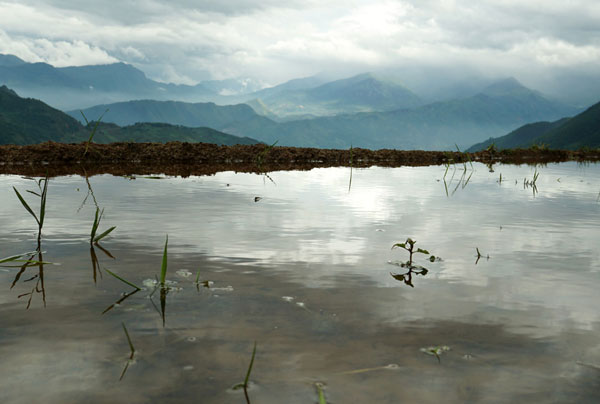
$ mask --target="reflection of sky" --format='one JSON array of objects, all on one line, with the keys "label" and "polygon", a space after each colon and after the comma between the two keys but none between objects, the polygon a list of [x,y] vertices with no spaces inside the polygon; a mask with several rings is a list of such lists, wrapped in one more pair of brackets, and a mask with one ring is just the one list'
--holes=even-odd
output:
[{"label": "reflection of sky", "polygon": [[[600,185],[599,166],[569,163],[539,167],[538,194],[523,188],[523,178],[532,179],[535,168],[527,166],[496,166],[493,174],[482,164],[474,164],[475,171],[465,188],[458,184],[463,166],[451,167],[446,177],[450,196],[446,196],[443,180],[444,167],[422,167],[357,169],[353,171],[352,188],[348,190],[349,168],[314,169],[308,172],[275,172],[270,174],[273,182],[263,176],[226,172],[208,177],[174,178],[161,180],[139,178],[134,180],[99,175],[90,179],[98,204],[106,210],[100,230],[116,224],[117,229],[104,244],[119,242],[161,253],[165,234],[169,234],[171,254],[202,253],[212,259],[231,258],[253,261],[291,271],[302,265],[302,283],[309,286],[329,285],[337,275],[365,274],[382,286],[398,286],[388,273],[395,270],[387,261],[407,259],[402,250],[390,250],[391,245],[412,236],[418,245],[443,258],[442,262],[427,265],[431,270],[427,276],[413,279],[418,287],[434,278],[445,284],[473,285],[472,301],[504,308],[535,304],[560,310],[564,307],[577,320],[588,323],[597,319],[596,312],[585,303],[592,297],[600,260],[598,249],[600,204],[596,201]],[[95,208],[90,197],[78,213],[79,208],[87,193],[87,186],[80,177],[60,177],[50,181],[45,236],[62,244],[80,242],[88,237]],[[20,206],[11,186],[24,190],[34,182],[14,176],[2,176],[0,180],[0,226],[3,257],[9,239],[14,236],[24,244],[35,232],[35,222]],[[476,247],[491,257],[474,264]],[[504,181],[497,183],[501,172]]]},{"label": "reflection of sky", "polygon": [[[200,300],[188,281],[172,272],[168,275],[181,283],[183,290],[169,295],[168,324],[184,333],[218,333],[210,338],[255,338],[245,316],[256,313],[248,308],[268,307],[254,319],[271,330],[271,321],[291,327],[296,338],[282,339],[286,354],[295,343],[305,353],[318,343],[323,357],[342,348],[325,344],[328,339],[348,338],[345,355],[365,349],[364,331],[384,340],[398,331],[409,341],[413,332],[429,335],[428,326],[439,329],[426,343],[439,344],[438,335],[450,338],[455,328],[467,327],[470,341],[478,341],[482,328],[500,326],[530,348],[518,348],[511,335],[484,335],[492,355],[506,354],[511,362],[550,341],[559,352],[551,359],[555,376],[578,360],[599,364],[600,348],[595,339],[600,318],[597,311],[600,259],[597,246],[600,234],[600,166],[569,163],[539,168],[538,195],[523,187],[523,178],[533,178],[534,167],[496,166],[493,173],[478,163],[468,184],[452,194],[462,173],[458,169],[446,195],[443,181],[444,167],[354,169],[351,187],[348,191],[349,168],[316,169],[308,172],[271,172],[272,181],[260,175],[227,172],[208,177],[128,180],[104,175],[90,178],[97,202],[106,211],[99,231],[117,225],[117,230],[102,243],[118,257],[113,261],[97,250],[101,263],[137,283],[158,273],[165,234],[169,234],[169,265],[173,270],[185,268],[194,273],[199,268],[220,286],[234,285],[234,291],[219,299]],[[78,339],[67,339],[54,354],[42,347],[29,351],[30,366],[15,372],[5,364],[0,373],[12,380],[41,373],[40,368],[55,366],[59,374],[71,372],[73,366],[87,369],[76,382],[88,387],[107,366],[119,370],[123,359],[113,352],[124,343],[119,322],[112,322],[109,342],[105,342],[105,325],[98,321],[99,312],[117,299],[124,286],[107,276],[92,287],[88,239],[95,209],[91,196],[79,211],[88,189],[81,177],[60,177],[50,181],[44,239],[45,259],[63,264],[46,268],[48,309],[40,312],[40,297],[35,295],[33,309],[23,314],[24,301],[15,297],[29,286],[21,282],[16,289],[0,293],[0,308],[9,325],[0,336],[10,343],[0,350],[9,365],[17,367],[23,361],[21,333],[35,343],[37,335],[51,335],[56,320],[68,331],[53,336],[78,335],[87,340],[97,332],[97,341],[88,347],[94,354],[73,353],[80,345]],[[23,191],[35,183],[16,176],[0,176],[0,258],[32,249],[37,226],[15,197],[12,185]],[[423,255],[414,258],[431,271],[425,276],[413,276],[414,290],[389,276],[399,268],[387,264],[388,260],[406,260],[407,254],[390,246],[411,236],[418,244],[444,260],[430,264]],[[145,353],[141,333],[148,333],[147,344],[154,344],[156,316],[142,292],[109,315],[137,322],[130,325]],[[491,391],[516,379],[500,368],[489,382]],[[328,327],[349,327],[322,340],[312,327],[321,322]],[[280,296],[292,296],[306,304],[306,311],[282,300]],[[475,247],[491,257],[475,264]],[[0,280],[4,286],[13,278],[1,267]],[[294,308],[302,311],[307,319],[286,313]],[[220,351],[228,359],[238,346]],[[545,374],[543,362],[538,363],[534,374]],[[25,320],[38,323],[43,329],[30,328]],[[208,329],[198,316],[208,316]],[[107,357],[108,365],[99,362],[98,355]],[[544,390],[541,378],[533,389]],[[65,353],[70,362],[54,358]],[[519,364],[518,369],[527,371],[528,364]],[[24,194],[36,206],[35,196]],[[571,341],[583,341],[574,349]],[[534,352],[542,359],[548,353]]]}]

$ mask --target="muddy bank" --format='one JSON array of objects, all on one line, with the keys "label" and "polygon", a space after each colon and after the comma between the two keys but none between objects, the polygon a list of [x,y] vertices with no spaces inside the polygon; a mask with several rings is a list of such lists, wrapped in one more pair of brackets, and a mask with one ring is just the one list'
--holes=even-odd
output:
[{"label": "muddy bank", "polygon": [[42,144],[23,146],[6,145],[0,146],[0,174],[42,175],[97,174],[129,175],[133,174],[202,175],[213,174],[220,171],[263,172],[282,170],[305,170],[317,167],[350,166],[357,167],[382,166],[390,167],[435,165],[476,161],[488,164],[502,163],[519,164],[529,164],[571,161],[600,161],[600,151],[565,151],[532,149],[469,153],[435,151],[372,150],[356,148],[348,150],[284,147],[270,147],[263,145],[220,146],[211,144],[172,142],[164,144],[154,143],[129,143],[91,144],[85,155],[86,143],[68,144],[47,142]]}]

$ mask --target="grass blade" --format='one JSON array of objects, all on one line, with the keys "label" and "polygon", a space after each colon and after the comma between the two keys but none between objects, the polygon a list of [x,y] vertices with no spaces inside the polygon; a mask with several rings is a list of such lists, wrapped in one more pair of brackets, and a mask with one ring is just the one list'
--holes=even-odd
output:
[{"label": "grass blade", "polygon": [[[108,111],[108,109],[106,109],[102,115],[97,120],[88,140],[86,144],[86,147],[84,152],[84,156],[87,154],[89,146],[94,137],[100,123],[103,117]],[[89,125],[89,123],[87,119],[83,113],[83,111],[80,111],[85,120],[87,125]]]},{"label": "grass blade", "polygon": [[90,242],[93,242],[94,239],[103,213],[103,211],[101,212],[99,208],[97,208],[95,214],[95,216],[92,228],[90,235]]},{"label": "grass blade", "polygon": [[47,175],[44,181],[44,186],[41,194],[40,215],[39,221],[40,233],[44,222],[46,206],[47,194],[48,181],[49,179]]},{"label": "grass blade", "polygon": [[97,243],[102,239],[104,238],[113,231],[116,227],[117,226],[113,226],[98,236],[93,239],[94,242]]},{"label": "grass blade", "polygon": [[323,384],[319,382],[315,383],[315,385],[316,388],[318,393],[319,403],[320,404],[327,404],[324,393],[323,388]]},{"label": "grass blade", "polygon": [[33,211],[25,200],[21,195],[14,185],[13,188],[18,198],[24,207],[34,218],[38,224],[39,227],[40,225],[40,221],[37,216]]},{"label": "grass blade", "polygon": [[167,234],[164,249],[162,262],[161,269],[161,276],[160,280],[161,286],[163,286],[164,287],[166,279],[167,267],[167,258],[168,240],[168,236]]},{"label": "grass blade", "polygon": [[141,290],[141,288],[134,284],[128,281],[114,273],[106,268],[104,270],[114,277],[126,284],[138,290]]}]

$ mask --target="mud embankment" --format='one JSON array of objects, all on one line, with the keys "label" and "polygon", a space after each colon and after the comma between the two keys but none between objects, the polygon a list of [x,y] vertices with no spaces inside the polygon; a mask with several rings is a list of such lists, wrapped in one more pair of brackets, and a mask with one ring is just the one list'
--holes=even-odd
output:
[{"label": "mud embankment", "polygon": [[600,161],[600,152],[596,150],[588,151],[571,151],[524,149],[472,153],[408,150],[372,150],[356,148],[341,150],[286,147],[270,147],[263,145],[220,146],[211,144],[172,142],[164,144],[156,143],[129,143],[91,144],[85,154],[86,144],[67,144],[47,142],[42,144],[22,146],[6,145],[0,146],[0,174],[17,174],[34,176],[79,174],[84,175],[104,174],[123,175],[162,174],[183,176],[213,174],[220,171],[261,172],[284,170],[306,170],[318,167],[350,166],[355,167],[383,166],[388,167],[438,165],[476,161],[488,164],[504,163],[513,164],[539,164],[568,161]]}]

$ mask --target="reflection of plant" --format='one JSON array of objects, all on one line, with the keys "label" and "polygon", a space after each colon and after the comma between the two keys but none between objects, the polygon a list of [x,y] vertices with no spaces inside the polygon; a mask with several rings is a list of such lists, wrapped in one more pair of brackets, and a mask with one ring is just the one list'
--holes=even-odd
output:
[{"label": "reflection of plant", "polygon": [[402,281],[409,286],[414,287],[412,283],[412,274],[423,275],[426,275],[429,270],[422,266],[413,264],[413,254],[418,253],[426,255],[430,255],[429,260],[431,263],[441,259],[440,258],[430,254],[428,250],[419,248],[415,248],[416,241],[408,238],[404,243],[397,243],[392,246],[392,250],[397,247],[405,249],[409,254],[409,260],[405,262],[390,262],[390,263],[409,270],[407,272],[400,274],[395,274],[391,273],[392,277],[397,280]]}]

